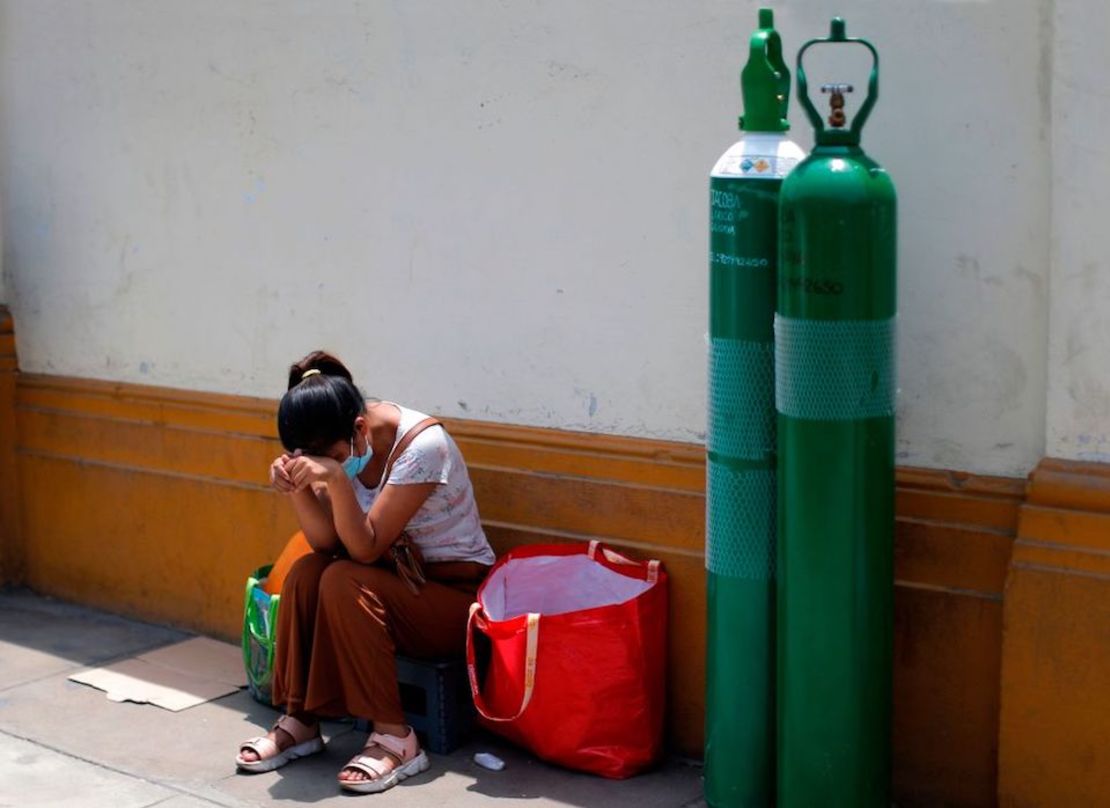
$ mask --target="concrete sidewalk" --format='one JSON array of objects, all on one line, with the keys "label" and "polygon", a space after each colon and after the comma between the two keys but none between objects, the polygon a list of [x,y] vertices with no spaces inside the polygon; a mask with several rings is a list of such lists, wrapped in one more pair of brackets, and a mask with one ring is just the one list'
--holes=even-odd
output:
[{"label": "concrete sidewalk", "polygon": [[[528,807],[577,806],[584,808],[692,808],[702,806],[700,768],[672,760],[653,773],[617,783],[548,766],[490,736],[482,735],[448,757],[433,755],[431,770],[378,796],[345,795],[339,792],[334,776],[361,745],[364,735],[343,722],[325,724],[326,752],[268,774],[236,775],[233,757],[240,741],[266,730],[276,713],[254,702],[244,691],[175,714],[151,705],[110,702],[101,691],[67,681],[72,672],[186,638],[183,632],[128,620],[20,591],[0,591],[0,807],[77,806],[84,808],[200,808],[204,806],[252,806],[278,803],[352,806],[351,800],[395,808],[506,805],[525,800]],[[508,763],[502,772],[488,772],[471,762],[474,751],[492,751]]]}]

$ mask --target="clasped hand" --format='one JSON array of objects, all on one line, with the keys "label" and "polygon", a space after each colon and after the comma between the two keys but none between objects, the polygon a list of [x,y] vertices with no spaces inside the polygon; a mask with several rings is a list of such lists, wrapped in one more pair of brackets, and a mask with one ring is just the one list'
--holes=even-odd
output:
[{"label": "clasped hand", "polygon": [[338,462],[328,457],[306,455],[297,450],[292,454],[284,453],[273,461],[270,467],[270,482],[275,489],[283,493],[292,493],[306,488],[316,482],[328,482],[339,477],[342,473],[342,468]]}]

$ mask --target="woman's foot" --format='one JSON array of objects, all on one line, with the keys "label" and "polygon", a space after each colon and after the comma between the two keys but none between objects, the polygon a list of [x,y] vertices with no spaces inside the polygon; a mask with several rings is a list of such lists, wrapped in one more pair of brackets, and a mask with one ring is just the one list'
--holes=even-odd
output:
[{"label": "woman's foot", "polygon": [[325,747],[320,734],[318,722],[298,719],[288,715],[279,718],[267,735],[250,739],[241,744],[236,760],[237,766],[240,770],[255,772],[271,771],[295,759],[321,751]]},{"label": "woman's foot", "polygon": [[349,762],[338,775],[339,784],[343,789],[363,793],[374,793],[386,790],[401,781],[426,770],[429,765],[427,755],[420,748],[414,731],[408,727],[403,727],[404,735],[376,731],[371,734],[364,749]]}]

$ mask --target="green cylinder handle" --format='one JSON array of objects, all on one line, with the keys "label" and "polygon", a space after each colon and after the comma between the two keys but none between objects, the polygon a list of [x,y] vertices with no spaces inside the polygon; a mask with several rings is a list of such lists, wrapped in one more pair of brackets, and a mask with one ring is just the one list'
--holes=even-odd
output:
[{"label": "green cylinder handle", "polygon": [[[862,129],[878,97],[878,78],[879,58],[876,49],[865,39],[847,37],[844,18],[836,17],[831,20],[829,37],[807,41],[798,52],[796,73],[799,100],[814,128],[815,140],[818,145],[859,145]],[[807,50],[814,45],[840,43],[859,45],[868,49],[872,58],[872,66],[868,82],[867,96],[847,129],[841,128],[839,124],[831,128],[825,128],[825,122],[809,98],[807,77],[804,70],[803,57]],[[833,116],[842,116],[842,93],[852,91],[851,85],[833,84],[822,87],[833,95]]]},{"label": "green cylinder handle", "polygon": [[759,27],[751,35],[749,59],[741,73],[741,83],[744,111],[739,120],[739,129],[751,132],[782,132],[790,129],[787,118],[790,88],[790,74],[782,55],[781,35],[773,28],[773,11],[768,8],[760,8],[758,18]]}]

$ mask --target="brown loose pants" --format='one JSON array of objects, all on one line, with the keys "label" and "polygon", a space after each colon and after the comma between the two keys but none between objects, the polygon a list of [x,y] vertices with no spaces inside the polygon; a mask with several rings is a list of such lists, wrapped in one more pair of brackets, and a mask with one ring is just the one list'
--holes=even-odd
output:
[{"label": "brown loose pants", "polygon": [[312,552],[295,563],[283,584],[278,619],[272,690],[274,704],[284,704],[287,714],[306,712],[323,717],[351,716],[389,723],[404,723],[395,668],[394,653],[421,658],[434,658],[459,654],[464,650],[467,615],[478,584],[447,585],[429,580],[415,595],[392,570]]}]

